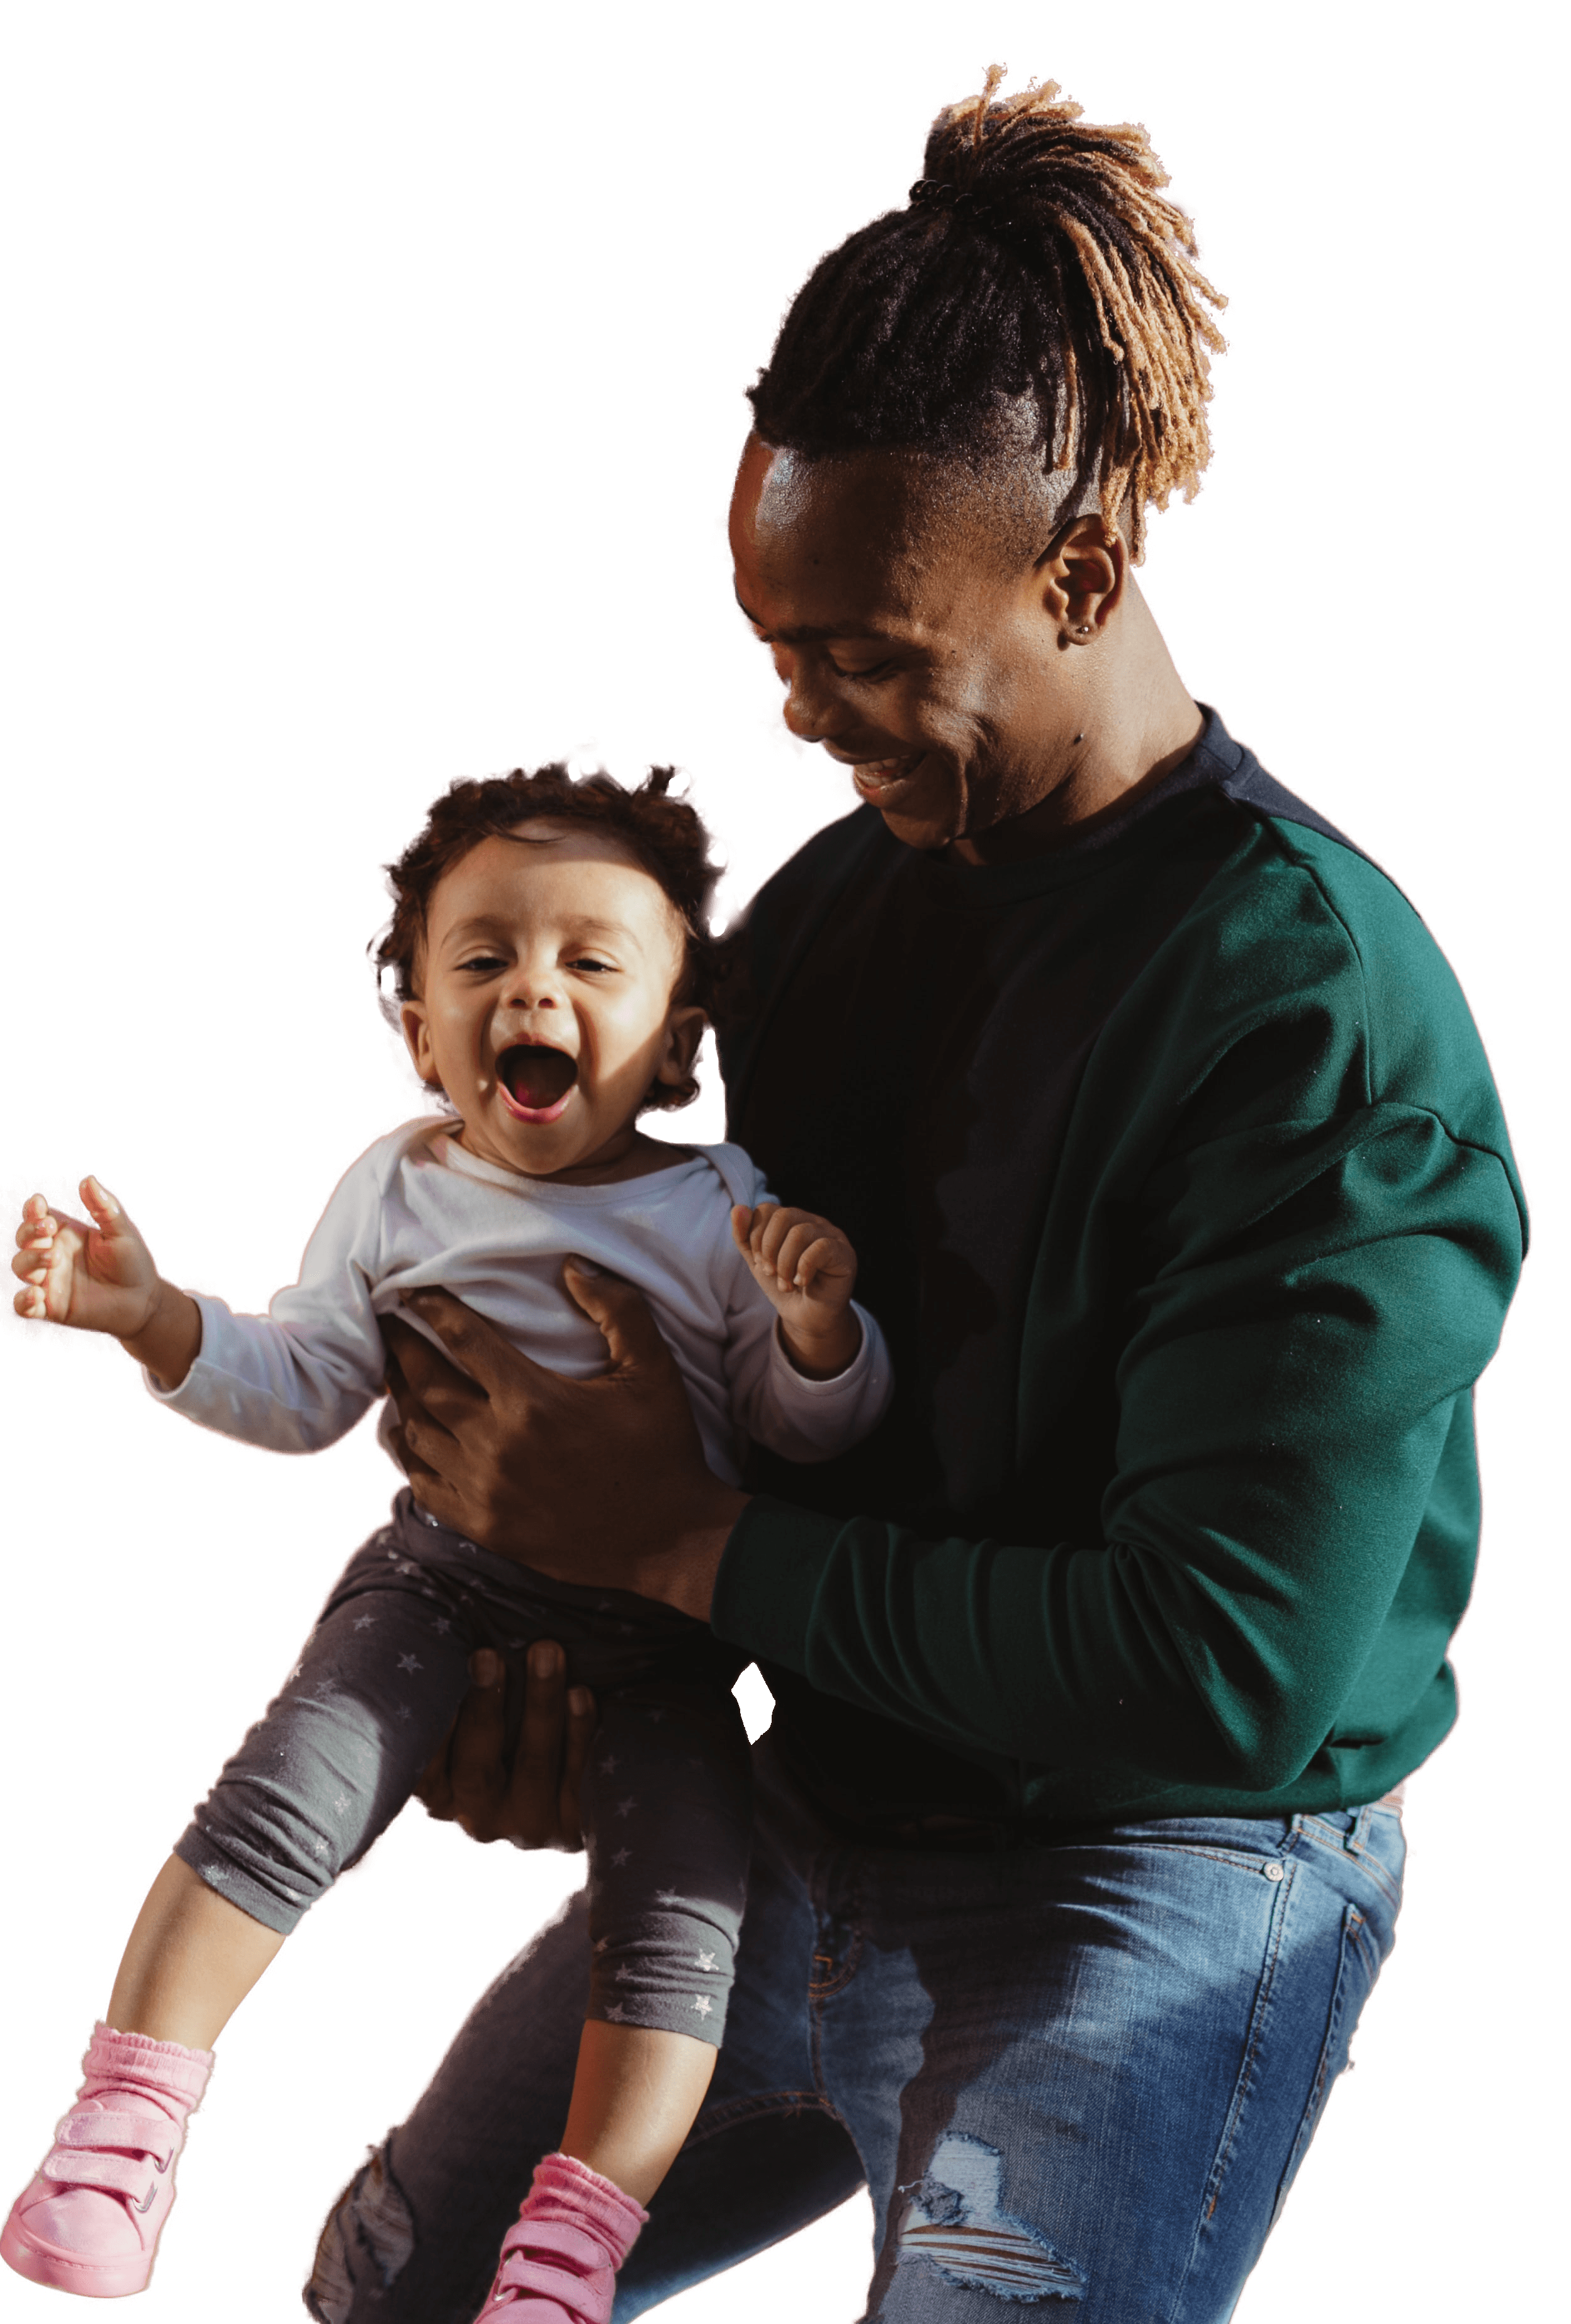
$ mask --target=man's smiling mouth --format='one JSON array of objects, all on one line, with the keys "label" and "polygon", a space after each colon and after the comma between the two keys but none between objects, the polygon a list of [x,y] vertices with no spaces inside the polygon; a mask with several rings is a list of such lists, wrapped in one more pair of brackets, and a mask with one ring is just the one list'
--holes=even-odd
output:
[{"label": "man's smiling mouth", "polygon": [[918,753],[905,757],[851,761],[850,767],[855,788],[871,803],[879,803],[905,786],[921,765],[924,753]]},{"label": "man's smiling mouth", "polygon": [[563,1111],[578,1077],[577,1061],[558,1049],[537,1044],[519,1043],[506,1048],[497,1061],[498,1087],[507,1110],[518,1119],[537,1123],[556,1120]]}]

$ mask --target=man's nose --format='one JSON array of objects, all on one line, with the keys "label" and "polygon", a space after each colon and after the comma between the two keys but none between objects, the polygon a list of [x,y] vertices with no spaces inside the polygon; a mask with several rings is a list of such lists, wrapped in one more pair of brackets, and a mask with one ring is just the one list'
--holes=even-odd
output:
[{"label": "man's nose", "polygon": [[848,707],[839,699],[831,674],[799,654],[778,670],[786,688],[782,715],[788,730],[798,739],[810,742],[829,741],[850,726]]}]

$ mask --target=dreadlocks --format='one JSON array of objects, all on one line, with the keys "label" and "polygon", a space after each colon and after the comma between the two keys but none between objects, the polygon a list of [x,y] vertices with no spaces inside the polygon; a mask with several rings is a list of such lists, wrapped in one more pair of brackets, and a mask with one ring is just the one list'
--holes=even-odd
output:
[{"label": "dreadlocks", "polygon": [[769,443],[813,457],[877,447],[915,447],[974,462],[1012,408],[1031,419],[1034,460],[1061,491],[1059,507],[1097,504],[1110,523],[1125,505],[1134,558],[1143,555],[1145,504],[1165,509],[1176,489],[1191,500],[1209,456],[1208,352],[1226,345],[1208,309],[1226,303],[1197,270],[1191,221],[1158,190],[1169,181],[1140,125],[1089,126],[1052,81],[995,103],[1005,68],[992,67],[980,95],[947,108],[933,124],[909,208],[878,217],[819,262],[786,317],[771,360],[750,393],[758,432]]}]

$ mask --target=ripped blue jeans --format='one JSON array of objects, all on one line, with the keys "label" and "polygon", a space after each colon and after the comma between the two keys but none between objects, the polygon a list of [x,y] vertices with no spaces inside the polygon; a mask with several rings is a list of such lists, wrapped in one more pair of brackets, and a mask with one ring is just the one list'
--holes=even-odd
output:
[{"label": "ripped blue jeans", "polygon": [[[868,2184],[877,2220],[868,2324],[999,2324],[999,2303],[1039,2306],[1071,2324],[1225,2324],[1289,2190],[1393,1935],[1405,1844],[1394,1805],[1287,1819],[1184,1819],[1108,1828],[1057,1845],[950,1854],[858,1846],[815,1822],[762,1745],[756,1758],[757,1839],[730,2020],[709,2098],[618,2283],[617,2324],[789,2234]],[[346,2189],[326,2226],[307,2306],[325,2324],[472,2324],[535,2161],[556,2144],[564,2120],[587,1976],[581,1899],[483,1997],[418,2105]]]}]

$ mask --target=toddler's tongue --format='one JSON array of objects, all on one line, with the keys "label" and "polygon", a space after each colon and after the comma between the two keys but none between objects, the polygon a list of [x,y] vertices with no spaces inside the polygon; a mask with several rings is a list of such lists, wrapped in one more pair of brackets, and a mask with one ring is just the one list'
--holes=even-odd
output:
[{"label": "toddler's tongue", "polygon": [[517,1103],[532,1111],[546,1111],[556,1104],[577,1079],[576,1062],[562,1052],[547,1047],[520,1044],[508,1048],[499,1060],[499,1074]]}]

